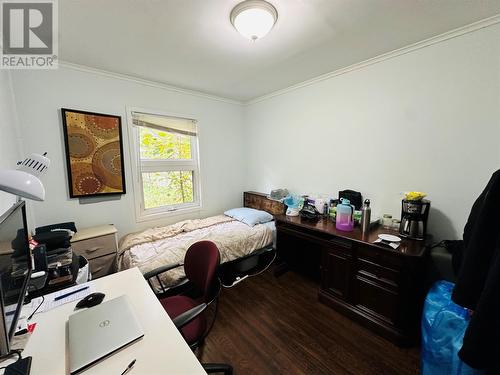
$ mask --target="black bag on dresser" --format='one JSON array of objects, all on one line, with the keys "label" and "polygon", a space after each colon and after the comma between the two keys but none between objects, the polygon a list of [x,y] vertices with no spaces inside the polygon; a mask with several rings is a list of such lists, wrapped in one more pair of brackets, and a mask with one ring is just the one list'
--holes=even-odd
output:
[{"label": "black bag on dresser", "polygon": [[353,206],[354,204],[354,206],[356,210],[360,210],[362,206],[362,194],[359,192],[351,190],[342,190],[344,191],[339,191],[339,200],[342,198],[348,199]]},{"label": "black bag on dresser", "polygon": [[76,227],[74,222],[68,222],[64,223],[54,224],[35,228],[35,234],[32,238],[40,244],[44,244],[46,247],[47,254],[60,249],[68,249],[71,245],[70,241],[72,237],[70,232],[77,232]]},{"label": "black bag on dresser", "polygon": [[78,270],[78,258],[73,256],[71,245],[72,232],[76,232],[76,228],[73,222],[50,225],[36,228],[33,238],[39,245],[35,249],[34,253],[36,257],[37,270],[43,270],[48,272],[47,279],[47,285],[59,287],[73,283]]},{"label": "black bag on dresser", "polygon": [[56,231],[52,232],[46,232],[34,235],[33,239],[40,244],[44,244],[46,246],[46,250],[48,254],[59,249],[68,249],[71,245],[70,241],[71,237],[69,233],[65,231]]}]

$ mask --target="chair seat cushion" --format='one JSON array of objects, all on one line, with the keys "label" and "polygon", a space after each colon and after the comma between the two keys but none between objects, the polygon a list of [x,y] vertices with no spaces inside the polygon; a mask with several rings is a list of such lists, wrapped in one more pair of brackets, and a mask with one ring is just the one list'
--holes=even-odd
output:
[{"label": "chair seat cushion", "polygon": [[[169,316],[173,319],[185,312],[199,305],[199,302],[185,296],[173,296],[167,298],[161,299],[160,302]],[[184,337],[188,344],[192,344],[200,340],[205,333],[206,327],[206,320],[203,313],[184,326],[181,330]]]}]

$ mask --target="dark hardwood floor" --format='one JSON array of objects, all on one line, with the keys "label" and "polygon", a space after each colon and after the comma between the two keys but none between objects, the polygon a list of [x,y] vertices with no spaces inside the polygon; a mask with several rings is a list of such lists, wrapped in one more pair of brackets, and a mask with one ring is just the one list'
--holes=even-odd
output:
[{"label": "dark hardwood floor", "polygon": [[232,364],[237,375],[251,374],[419,374],[419,348],[404,349],[399,348],[317,301],[318,284],[290,271],[276,279],[270,269],[262,274],[248,279],[233,288],[222,291],[217,319],[206,341],[201,358],[205,362],[226,362]]}]

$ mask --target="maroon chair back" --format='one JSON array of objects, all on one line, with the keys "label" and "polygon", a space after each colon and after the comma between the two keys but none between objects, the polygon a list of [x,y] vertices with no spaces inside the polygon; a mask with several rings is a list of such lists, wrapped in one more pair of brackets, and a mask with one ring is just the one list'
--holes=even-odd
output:
[{"label": "maroon chair back", "polygon": [[200,241],[191,245],[187,251],[184,260],[184,269],[187,277],[203,295],[204,300],[209,300],[210,290],[213,284],[217,268],[220,262],[220,254],[216,245],[210,241]]}]

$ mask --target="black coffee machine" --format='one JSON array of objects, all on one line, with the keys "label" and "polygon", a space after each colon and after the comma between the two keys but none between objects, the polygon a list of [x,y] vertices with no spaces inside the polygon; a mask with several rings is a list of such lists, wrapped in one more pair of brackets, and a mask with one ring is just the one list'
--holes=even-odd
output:
[{"label": "black coffee machine", "polygon": [[402,201],[401,221],[399,229],[400,235],[411,239],[424,240],[427,232],[427,224],[431,201],[425,200],[412,201],[404,199]]}]

